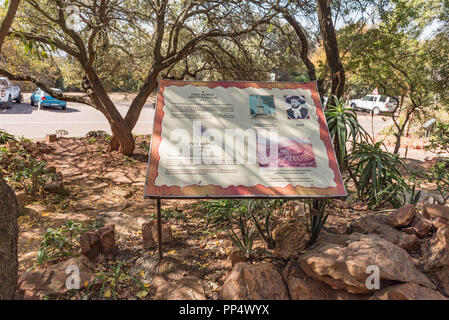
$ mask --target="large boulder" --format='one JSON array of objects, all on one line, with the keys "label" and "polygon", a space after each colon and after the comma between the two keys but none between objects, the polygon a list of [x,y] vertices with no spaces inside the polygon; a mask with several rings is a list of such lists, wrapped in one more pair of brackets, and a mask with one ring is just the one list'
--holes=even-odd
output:
[{"label": "large boulder", "polygon": [[369,234],[374,234],[408,251],[414,250],[419,247],[420,241],[417,236],[399,231],[387,224],[388,216],[384,215],[373,215],[371,216],[366,216],[360,219],[352,224],[352,230],[360,233]]},{"label": "large boulder", "polygon": [[369,300],[448,300],[437,291],[426,287],[423,287],[414,283],[405,283],[403,284],[393,285],[379,291],[374,294]]},{"label": "large boulder", "polygon": [[280,274],[274,265],[270,263],[248,264],[250,263],[237,263],[234,267],[224,283],[221,296],[221,299],[228,300],[289,300],[287,289]]},{"label": "large boulder", "polygon": [[273,237],[275,244],[275,255],[280,258],[287,260],[290,259],[297,258],[305,248],[307,244],[310,240],[310,236],[305,223],[303,220],[289,220],[289,221],[282,223],[277,226],[273,232]]},{"label": "large boulder", "polygon": [[84,287],[95,279],[95,274],[91,265],[86,261],[79,257],[75,258],[72,258],[54,265],[51,265],[44,269],[39,269],[22,274],[19,280],[19,298],[29,300],[41,299],[45,297],[54,298],[61,294],[66,293],[69,289],[67,286],[67,280],[74,286],[75,282],[71,283],[69,277],[74,274],[75,267],[79,272],[79,284],[80,288]]},{"label": "large boulder", "polygon": [[427,218],[436,218],[440,217],[449,220],[449,207],[444,206],[436,204],[425,204],[423,207],[423,215]]},{"label": "large boulder", "polygon": [[290,296],[292,300],[364,300],[369,298],[369,295],[351,294],[344,290],[335,290],[323,282],[314,279],[306,275],[299,265],[297,261],[293,260],[290,260],[284,269],[282,275],[287,286]]},{"label": "large boulder", "polygon": [[19,232],[18,225],[18,203],[15,195],[13,191],[3,179],[0,172],[0,300],[13,299],[17,287],[18,271],[18,236]]},{"label": "large boulder", "polygon": [[399,228],[406,227],[412,222],[415,216],[416,212],[415,206],[411,204],[408,204],[404,206],[391,213],[388,218],[388,221],[391,226],[395,228]]},{"label": "large boulder", "polygon": [[368,276],[367,270],[368,266],[378,266],[381,286],[391,281],[395,282],[414,283],[434,289],[434,284],[424,275],[418,271],[410,255],[403,249],[382,238],[375,235],[366,235],[358,233],[354,233],[349,236],[349,240],[345,244],[333,243],[321,243],[307,253],[299,257],[299,262],[301,267],[307,275],[317,280],[322,281],[335,289],[343,289],[351,293],[369,293],[371,290],[367,288],[365,283]]}]

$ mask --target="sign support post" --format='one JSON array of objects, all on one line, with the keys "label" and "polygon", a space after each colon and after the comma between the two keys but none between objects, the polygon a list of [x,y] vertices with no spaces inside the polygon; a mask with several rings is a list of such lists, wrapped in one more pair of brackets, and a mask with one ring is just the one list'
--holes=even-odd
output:
[{"label": "sign support post", "polygon": [[158,246],[159,262],[162,260],[163,256],[162,236],[162,225],[161,206],[161,198],[157,198],[157,220],[158,240]]}]

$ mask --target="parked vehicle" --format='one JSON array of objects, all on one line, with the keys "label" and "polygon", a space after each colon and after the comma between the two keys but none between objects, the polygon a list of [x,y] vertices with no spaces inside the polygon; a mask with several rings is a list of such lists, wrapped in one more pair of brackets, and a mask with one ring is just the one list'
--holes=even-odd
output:
[{"label": "parked vehicle", "polygon": [[372,112],[376,115],[380,114],[382,112],[391,112],[395,109],[397,102],[391,98],[387,96],[381,95],[375,95],[371,94],[367,95],[361,99],[357,99],[351,100],[349,102],[350,107],[354,109],[359,109],[368,110]]},{"label": "parked vehicle", "polygon": [[0,102],[3,104],[11,104],[12,101],[16,101],[17,103],[21,103],[21,94],[20,87],[16,86],[12,86],[10,81],[9,79],[4,77],[0,77]]},{"label": "parked vehicle", "polygon": [[[50,95],[39,88],[37,88],[32,94],[30,98],[32,106],[37,105],[40,107],[61,107],[62,110],[66,110],[66,103],[65,101],[61,101],[51,96]],[[61,89],[52,88],[50,89],[54,92],[61,92]]]}]

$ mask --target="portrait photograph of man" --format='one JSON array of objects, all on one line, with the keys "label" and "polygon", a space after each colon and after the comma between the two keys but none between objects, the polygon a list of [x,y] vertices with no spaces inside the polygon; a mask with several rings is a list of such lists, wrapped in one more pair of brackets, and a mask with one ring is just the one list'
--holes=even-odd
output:
[{"label": "portrait photograph of man", "polygon": [[309,114],[309,110],[306,104],[306,101],[304,96],[284,96],[285,101],[287,104],[287,111],[288,119],[308,119],[310,118]]}]

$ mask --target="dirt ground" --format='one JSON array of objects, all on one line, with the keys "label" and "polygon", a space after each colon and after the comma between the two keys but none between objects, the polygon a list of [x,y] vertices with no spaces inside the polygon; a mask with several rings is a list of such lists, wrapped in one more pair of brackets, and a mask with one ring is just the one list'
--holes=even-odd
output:
[{"label": "dirt ground", "polygon": [[[115,261],[101,261],[96,265],[97,270],[111,272],[120,260],[124,271],[142,276],[140,280],[148,282],[148,288],[155,280],[170,283],[168,291],[164,293],[149,290],[150,294],[145,298],[156,298],[167,299],[169,295],[176,295],[177,284],[183,281],[204,289],[206,299],[217,299],[229,265],[227,260],[232,248],[232,244],[225,231],[218,226],[206,226],[206,220],[203,212],[196,208],[198,201],[188,200],[163,200],[162,204],[164,216],[169,217],[176,243],[164,247],[165,258],[163,266],[159,266],[159,279],[148,279],[145,274],[145,268],[152,268],[142,263],[144,257],[157,257],[157,250],[143,250],[142,245],[141,224],[155,217],[157,203],[153,200],[144,200],[143,196],[150,136],[136,136],[136,154],[129,158],[116,152],[106,153],[107,143],[99,139],[77,138],[61,138],[56,142],[48,144],[53,151],[42,156],[49,166],[54,166],[63,174],[65,190],[62,194],[48,194],[41,199],[31,201],[21,210],[19,218],[20,233],[19,238],[19,251],[20,275],[34,266],[34,270],[41,268],[35,265],[42,238],[48,228],[57,228],[69,220],[76,221],[112,221],[116,226],[118,249]],[[345,232],[350,223],[360,217],[372,213],[362,204],[351,203],[351,196],[346,203],[335,201],[330,208],[330,216],[326,225],[328,230],[335,232]],[[120,290],[120,299],[136,299],[134,288]],[[270,255],[258,254],[254,260],[268,260],[280,265],[284,263]],[[418,161],[407,161],[409,166],[417,170],[426,170],[426,163]],[[85,293],[80,292],[59,298],[81,299]],[[272,227],[289,217],[275,216]],[[255,247],[265,248],[264,242],[260,238],[255,242]]]}]

